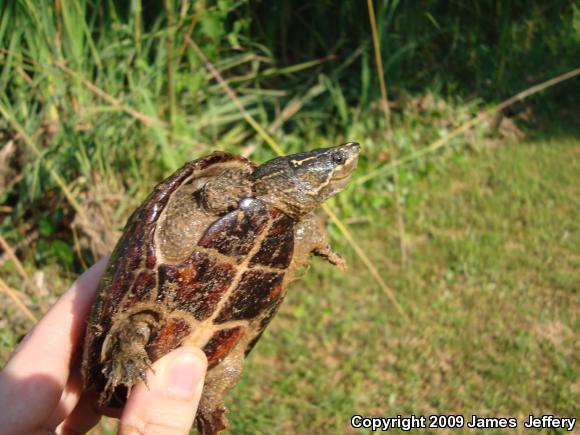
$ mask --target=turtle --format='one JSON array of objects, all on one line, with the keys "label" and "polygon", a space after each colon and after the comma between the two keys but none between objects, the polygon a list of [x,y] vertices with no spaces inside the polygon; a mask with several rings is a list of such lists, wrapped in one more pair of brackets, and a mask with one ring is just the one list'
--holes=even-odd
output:
[{"label": "turtle", "polygon": [[310,254],[317,255],[344,269],[347,263],[329,247],[324,226],[313,210],[331,196],[346,187],[357,164],[360,148],[358,143],[350,142],[342,145],[274,158],[259,166],[244,157],[219,151],[190,162],[160,183],[129,218],[122,235],[111,255],[89,314],[83,348],[82,373],[84,389],[95,392],[100,406],[122,407],[133,385],[146,379],[146,374],[153,362],[181,345],[190,344],[201,348],[207,356],[208,368],[195,424],[201,434],[216,434],[228,427],[223,395],[239,379],[244,361],[283,302],[288,284],[309,262]]}]

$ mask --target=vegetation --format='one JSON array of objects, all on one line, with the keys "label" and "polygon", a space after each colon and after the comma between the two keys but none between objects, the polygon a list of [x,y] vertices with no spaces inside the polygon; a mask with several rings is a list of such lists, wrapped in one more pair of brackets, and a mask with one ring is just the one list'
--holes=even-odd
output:
[{"label": "vegetation", "polygon": [[[416,185],[408,215],[408,229],[412,243],[412,274],[403,275],[388,253],[398,251],[397,233],[378,222],[356,231],[391,286],[396,290],[404,310],[412,316],[412,322],[403,322],[367,274],[357,273],[342,275],[318,262],[304,284],[295,286],[276,321],[249,360],[245,378],[229,397],[236,433],[306,432],[313,433],[342,433],[349,427],[351,415],[377,416],[459,414],[470,420],[472,414],[491,417],[506,416],[518,417],[520,429],[529,414],[578,415],[577,380],[580,367],[576,358],[579,298],[577,280],[579,245],[573,236],[580,230],[576,217],[579,205],[570,200],[578,192],[579,152],[580,140],[561,139],[509,145],[469,156],[457,156]],[[354,270],[360,270],[355,258],[350,258]],[[567,155],[569,166],[560,164]]]},{"label": "vegetation", "polygon": [[[345,431],[352,413],[385,416],[446,413],[526,416],[532,412],[570,416],[578,414],[577,316],[578,226],[578,155],[580,136],[574,123],[579,109],[580,79],[570,80],[505,109],[506,118],[487,119],[433,149],[428,146],[500,101],[535,84],[577,68],[580,57],[580,8],[573,1],[527,2],[511,1],[417,2],[381,1],[374,5],[391,112],[392,134],[388,143],[366,3],[228,0],[184,2],[120,2],[0,0],[0,242],[0,277],[38,318],[81,271],[112,248],[128,216],[155,184],[185,162],[218,148],[239,153],[262,163],[276,154],[245,120],[236,106],[237,100],[287,153],[358,140],[365,150],[352,186],[330,204],[364,249],[410,320],[399,314],[334,224],[327,226],[335,245],[349,257],[352,273],[342,275],[319,262],[291,290],[287,303],[252,355],[242,382],[229,396],[235,433]],[[3,291],[0,295],[0,358],[3,362],[32,321]],[[393,190],[399,189],[410,253],[408,263],[401,265]],[[188,42],[190,36],[239,97],[234,102]],[[391,162],[399,163],[395,187]]]}]

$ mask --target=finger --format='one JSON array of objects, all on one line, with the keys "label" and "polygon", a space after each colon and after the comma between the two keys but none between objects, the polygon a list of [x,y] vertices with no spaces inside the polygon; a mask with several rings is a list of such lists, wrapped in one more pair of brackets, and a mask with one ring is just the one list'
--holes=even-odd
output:
[{"label": "finger", "polygon": [[95,398],[93,393],[83,393],[74,409],[56,429],[55,433],[60,435],[75,434],[83,434],[87,432],[99,422],[101,415],[94,409]]},{"label": "finger", "polygon": [[149,370],[147,378],[147,386],[141,382],[134,387],[122,415],[119,428],[119,435],[140,434],[184,435],[189,433],[195,417],[202,391],[207,363],[205,355],[199,348],[189,347],[182,347],[172,352],[156,362],[153,366],[154,373]]},{"label": "finger", "polygon": [[35,427],[46,421],[57,407],[63,391],[69,377],[69,369],[85,327],[85,321],[100,278],[104,271],[107,258],[100,261],[83,274],[38,323],[18,347],[0,375],[0,407],[3,411],[0,416],[0,428],[10,428],[14,431],[18,428]]},{"label": "finger", "polygon": [[82,434],[87,432],[99,422],[102,416],[106,416],[116,419],[120,419],[123,411],[121,408],[114,408],[107,406],[98,405],[97,393],[94,391],[83,391],[81,396],[75,408],[68,415],[64,421],[56,428],[55,432],[60,435],[73,434]]},{"label": "finger", "polygon": [[58,404],[54,409],[50,417],[44,423],[47,428],[55,428],[74,410],[78,403],[82,393],[82,380],[79,366],[77,365],[71,372],[69,379],[62,393]]}]

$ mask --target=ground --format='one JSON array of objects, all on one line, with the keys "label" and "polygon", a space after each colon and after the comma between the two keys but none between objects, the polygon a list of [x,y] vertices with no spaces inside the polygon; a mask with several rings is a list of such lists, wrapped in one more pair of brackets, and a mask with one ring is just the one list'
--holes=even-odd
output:
[{"label": "ground", "polygon": [[[343,241],[334,246],[348,258],[351,270],[344,274],[316,258],[305,279],[294,283],[283,307],[247,361],[243,378],[227,397],[233,434],[353,432],[349,424],[352,415],[377,416],[453,414],[519,418],[519,429],[530,413],[577,417],[580,390],[578,273],[580,266],[579,227],[580,139],[560,134],[551,137],[474,148],[435,162],[434,170],[411,186],[405,209],[411,261],[403,269],[400,265],[394,211],[387,209],[362,218],[350,228],[390,285],[409,320],[404,320]],[[3,361],[17,338],[12,330],[3,327],[0,339]],[[105,420],[95,433],[113,432],[114,422]]]},{"label": "ground", "polygon": [[553,139],[507,144],[461,155],[438,166],[436,171],[413,187],[406,217],[411,244],[411,260],[405,271],[398,266],[394,214],[388,213],[372,216],[370,224],[351,228],[383,273],[411,321],[405,322],[366,272],[362,264],[350,255],[350,273],[343,274],[317,261],[305,281],[295,283],[282,310],[248,360],[245,375],[229,397],[233,433],[323,433],[348,432],[351,415],[378,416],[449,414],[519,417],[519,429],[530,413],[577,417],[580,373],[578,330],[580,248],[578,243],[579,225],[580,140],[560,137]]}]

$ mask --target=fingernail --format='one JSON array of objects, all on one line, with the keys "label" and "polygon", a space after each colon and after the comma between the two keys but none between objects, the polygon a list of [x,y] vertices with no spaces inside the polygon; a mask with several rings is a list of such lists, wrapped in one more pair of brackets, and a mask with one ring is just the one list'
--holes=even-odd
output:
[{"label": "fingernail", "polygon": [[202,377],[205,371],[205,365],[195,353],[185,352],[180,355],[175,357],[170,363],[166,373],[166,391],[173,397],[181,400],[190,399],[195,395],[197,391],[203,387],[203,382]]}]

